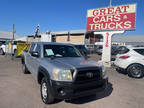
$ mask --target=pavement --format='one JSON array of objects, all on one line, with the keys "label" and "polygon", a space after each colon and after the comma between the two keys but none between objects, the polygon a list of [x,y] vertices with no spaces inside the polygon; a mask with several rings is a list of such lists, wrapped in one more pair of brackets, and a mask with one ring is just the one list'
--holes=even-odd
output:
[{"label": "pavement", "polygon": [[[107,90],[104,92],[98,93],[95,95],[76,99],[67,101],[58,100],[55,104],[47,105],[42,102],[40,95],[40,85],[38,84],[36,79],[30,74],[28,74],[24,75],[22,72],[20,59],[19,58],[17,59],[11,60],[11,58],[7,56],[0,56],[0,108],[144,108],[144,78],[142,79],[136,79],[130,78],[126,75],[121,73],[118,73],[113,67],[111,68],[107,68],[107,73],[109,77],[109,82]],[[93,54],[90,58],[94,60],[96,60],[100,59],[99,57]]]}]

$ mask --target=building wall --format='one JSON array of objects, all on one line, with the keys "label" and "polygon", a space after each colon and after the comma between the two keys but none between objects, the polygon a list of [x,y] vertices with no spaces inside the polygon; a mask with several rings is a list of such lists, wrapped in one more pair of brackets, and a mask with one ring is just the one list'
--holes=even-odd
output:
[{"label": "building wall", "polygon": [[68,42],[74,44],[84,44],[85,42],[85,35],[73,35],[75,36],[71,35],[70,37],[70,41],[67,41],[68,37],[68,35],[65,35],[61,36],[56,36],[56,42],[62,42],[67,43]]},{"label": "building wall", "polygon": [[144,42],[125,42],[126,45],[144,45]]},{"label": "building wall", "polygon": [[27,41],[27,37],[19,37],[21,38],[17,38],[16,40]]},{"label": "building wall", "polygon": [[56,42],[67,42],[67,40],[68,36],[66,35],[62,35],[64,36],[56,36]]},{"label": "building wall", "polygon": [[40,42],[41,38],[39,38],[27,37],[27,42]]}]

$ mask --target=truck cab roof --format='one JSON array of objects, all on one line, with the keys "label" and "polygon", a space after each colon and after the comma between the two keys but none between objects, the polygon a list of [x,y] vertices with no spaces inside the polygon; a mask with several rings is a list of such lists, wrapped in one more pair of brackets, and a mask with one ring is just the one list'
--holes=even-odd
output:
[{"label": "truck cab roof", "polygon": [[50,45],[68,45],[72,46],[74,45],[69,43],[65,43],[53,42],[32,42],[32,44],[36,44],[45,45],[45,44]]}]

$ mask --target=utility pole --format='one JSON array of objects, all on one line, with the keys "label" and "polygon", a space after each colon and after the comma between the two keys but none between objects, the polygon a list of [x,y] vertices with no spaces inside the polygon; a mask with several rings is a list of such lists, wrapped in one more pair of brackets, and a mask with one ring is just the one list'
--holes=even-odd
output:
[{"label": "utility pole", "polygon": [[112,0],[110,0],[110,7],[112,7]]},{"label": "utility pole", "polygon": [[13,34],[11,42],[11,56],[12,58],[11,59],[13,60],[13,52],[14,54],[13,46],[15,37],[14,34],[16,33],[15,26],[13,23]]},{"label": "utility pole", "polygon": [[12,40],[16,39],[14,37],[15,32],[16,34],[15,26],[13,23],[13,36]]}]

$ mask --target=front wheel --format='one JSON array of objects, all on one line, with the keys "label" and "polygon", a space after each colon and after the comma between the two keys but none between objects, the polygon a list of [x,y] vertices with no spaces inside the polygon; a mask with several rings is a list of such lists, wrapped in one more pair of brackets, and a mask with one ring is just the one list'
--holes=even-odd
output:
[{"label": "front wheel", "polygon": [[144,66],[143,66],[139,64],[134,64],[130,66],[129,66],[127,70],[128,76],[135,78],[140,78],[144,76]]},{"label": "front wheel", "polygon": [[52,104],[54,101],[54,96],[53,98],[52,94],[50,90],[50,87],[48,83],[48,82],[45,77],[44,77],[41,82],[41,86],[40,89],[42,101],[46,104]]}]

